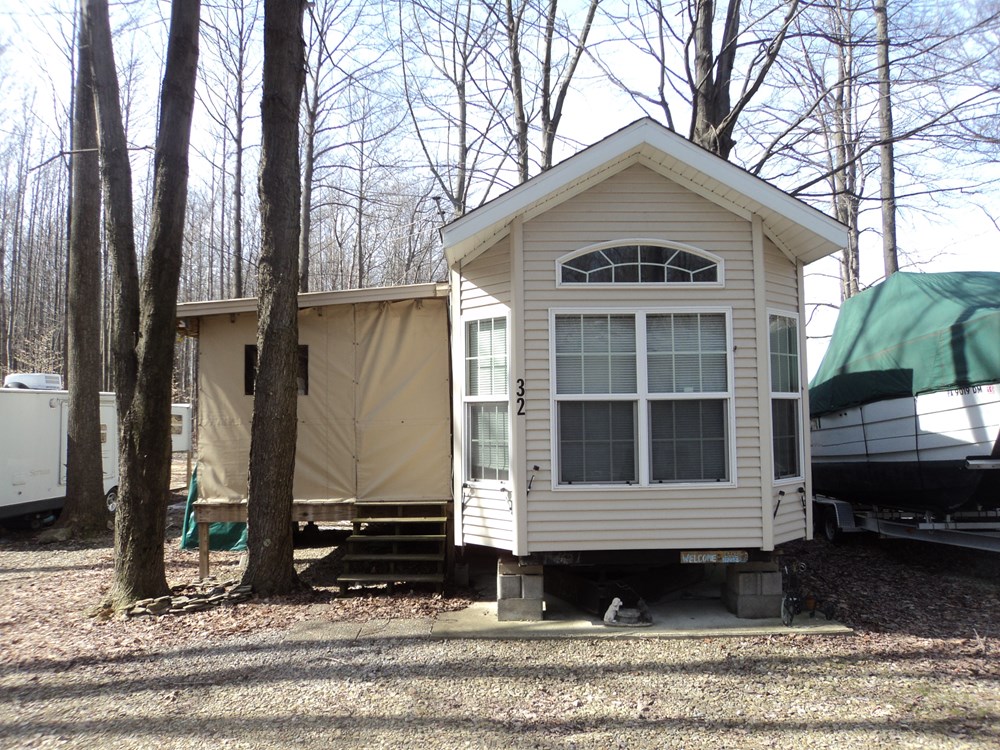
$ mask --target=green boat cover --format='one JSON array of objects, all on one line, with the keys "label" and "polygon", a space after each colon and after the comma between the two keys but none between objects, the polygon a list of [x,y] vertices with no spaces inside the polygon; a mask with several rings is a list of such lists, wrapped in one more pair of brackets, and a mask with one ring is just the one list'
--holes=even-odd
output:
[{"label": "green boat cover", "polygon": [[1000,382],[1000,273],[966,272],[920,274],[899,272],[877,285],[843,302],[828,350],[809,387],[811,416],[818,416],[848,407],[885,399]]}]

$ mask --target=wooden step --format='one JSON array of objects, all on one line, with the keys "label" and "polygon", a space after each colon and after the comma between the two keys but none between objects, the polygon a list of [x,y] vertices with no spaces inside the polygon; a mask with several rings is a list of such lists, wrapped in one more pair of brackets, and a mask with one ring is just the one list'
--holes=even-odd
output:
[{"label": "wooden step", "polygon": [[341,559],[346,562],[355,562],[359,561],[374,562],[384,561],[401,562],[438,562],[444,560],[444,554],[401,554],[387,553],[385,554],[374,553],[370,554],[350,554],[344,555]]},{"label": "wooden step", "polygon": [[345,573],[338,576],[337,580],[339,584],[350,583],[385,583],[408,582],[421,582],[444,583],[444,573],[410,573],[400,572],[398,573]]},{"label": "wooden step", "polygon": [[353,535],[347,538],[347,543],[362,542],[419,542],[424,541],[431,542],[446,541],[446,534],[411,534],[409,535]]},{"label": "wooden step", "polygon": [[357,517],[351,520],[355,523],[366,523],[370,524],[387,523],[446,523],[447,517],[431,516],[414,517],[402,516],[398,517],[394,516],[388,517],[365,517],[363,518]]}]

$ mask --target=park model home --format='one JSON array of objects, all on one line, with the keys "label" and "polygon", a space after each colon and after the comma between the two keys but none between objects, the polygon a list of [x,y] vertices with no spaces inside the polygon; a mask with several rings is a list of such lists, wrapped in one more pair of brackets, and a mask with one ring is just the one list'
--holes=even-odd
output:
[{"label": "park model home", "polygon": [[[803,265],[839,250],[847,242],[844,226],[649,120],[642,119],[443,228],[450,283],[300,296],[301,388],[295,497],[344,505],[347,518],[359,502],[390,503],[436,499],[453,502],[455,544],[484,546],[543,561],[585,559],[590,553],[636,557],[641,551],[766,550],[810,532],[802,288]],[[178,314],[189,330],[200,332],[200,497],[230,502],[245,497],[255,320],[253,300],[182,305]]]},{"label": "park model home", "polygon": [[451,276],[456,541],[510,550],[515,554],[625,550],[767,550],[810,533],[809,475],[802,283],[803,265],[839,250],[846,242],[844,226],[649,120],[640,120],[444,228],[444,240]]}]

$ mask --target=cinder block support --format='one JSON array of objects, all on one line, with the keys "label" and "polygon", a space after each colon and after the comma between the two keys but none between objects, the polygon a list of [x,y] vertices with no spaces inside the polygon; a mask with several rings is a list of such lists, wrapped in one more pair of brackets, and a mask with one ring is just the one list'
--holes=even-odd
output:
[{"label": "cinder block support", "polygon": [[508,574],[498,574],[497,581],[497,597],[498,601],[522,598],[522,585],[521,576]]},{"label": "cinder block support", "polygon": [[543,574],[525,574],[520,576],[521,580],[522,597],[526,599],[544,599]]},{"label": "cinder block support", "polygon": [[500,558],[498,562],[497,575],[497,589],[498,621],[541,621],[544,617],[543,567],[539,565],[520,565],[515,558]]},{"label": "cinder block support", "polygon": [[728,567],[723,592],[723,599],[728,609],[740,618],[761,619],[780,617],[780,612],[782,593],[782,580],[776,562],[734,564]]}]

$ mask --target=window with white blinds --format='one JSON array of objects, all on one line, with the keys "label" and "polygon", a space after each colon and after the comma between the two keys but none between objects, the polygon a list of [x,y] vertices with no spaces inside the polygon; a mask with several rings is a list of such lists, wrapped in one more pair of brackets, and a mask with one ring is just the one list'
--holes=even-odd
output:
[{"label": "window with white blinds", "polygon": [[731,392],[729,329],[726,312],[652,312],[556,314],[554,321],[555,390],[560,484],[625,484],[643,486],[664,483],[729,481],[730,470],[729,423]]},{"label": "window with white blinds", "polygon": [[466,439],[468,463],[468,479],[503,481],[509,479],[508,352],[507,318],[500,317],[467,322],[466,327],[466,386],[465,393],[467,422]]},{"label": "window with white blinds", "polygon": [[769,314],[769,340],[773,462],[775,480],[802,478],[801,455],[801,436],[800,425],[801,393],[799,375],[798,319],[786,314]]},{"label": "window with white blinds", "polygon": [[636,393],[636,349],[635,320],[633,315],[582,315],[564,316],[556,317],[556,348],[557,392],[567,394]]}]

